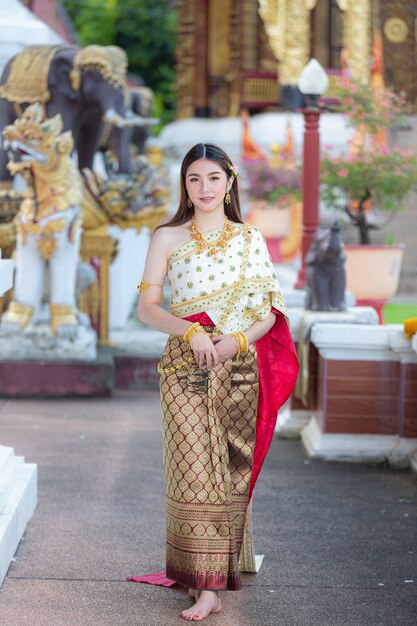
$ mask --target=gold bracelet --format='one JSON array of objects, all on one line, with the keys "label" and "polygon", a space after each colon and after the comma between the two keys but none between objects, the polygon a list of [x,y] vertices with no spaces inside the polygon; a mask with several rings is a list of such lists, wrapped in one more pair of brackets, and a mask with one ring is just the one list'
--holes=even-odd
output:
[{"label": "gold bracelet", "polygon": [[246,333],[242,331],[240,334],[240,337],[242,341],[241,352],[241,353],[245,355],[248,353],[249,349],[249,342]]},{"label": "gold bracelet", "polygon": [[241,350],[241,346],[240,341],[238,335],[238,333],[232,333],[231,335],[235,340],[236,341],[238,350],[236,355],[235,355],[237,360],[240,356]]},{"label": "gold bracelet", "polygon": [[240,349],[239,354],[244,355],[248,353],[249,348],[249,344],[248,339],[245,333],[243,332],[238,332],[236,333],[235,333],[237,340],[239,343]]},{"label": "gold bracelet", "polygon": [[199,322],[195,322],[188,327],[183,336],[183,340],[187,341],[190,345],[191,341],[191,340],[194,335],[199,333],[207,335],[208,334],[204,329]]}]

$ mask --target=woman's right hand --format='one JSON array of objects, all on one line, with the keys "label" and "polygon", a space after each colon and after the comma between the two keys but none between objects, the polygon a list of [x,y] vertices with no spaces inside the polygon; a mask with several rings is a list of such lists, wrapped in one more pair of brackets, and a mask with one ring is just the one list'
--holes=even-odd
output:
[{"label": "woman's right hand", "polygon": [[209,335],[199,332],[192,336],[190,344],[196,361],[200,369],[210,369],[219,364],[219,358],[215,347]]}]

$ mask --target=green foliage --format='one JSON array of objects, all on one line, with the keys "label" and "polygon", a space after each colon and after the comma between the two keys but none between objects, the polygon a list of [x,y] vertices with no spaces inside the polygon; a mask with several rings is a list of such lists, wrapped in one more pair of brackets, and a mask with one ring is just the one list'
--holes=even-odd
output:
[{"label": "green foliage", "polygon": [[339,110],[346,114],[348,122],[357,129],[351,146],[347,153],[338,156],[324,155],[321,161],[321,197],[329,207],[343,210],[349,215],[352,224],[359,228],[361,243],[369,243],[368,230],[379,228],[368,220],[367,213],[373,208],[395,212],[402,208],[404,200],[412,193],[417,191],[417,153],[413,150],[402,150],[388,145],[384,129],[394,126],[403,110],[405,100],[402,94],[398,95],[382,88],[375,89],[360,83],[351,81],[341,85],[338,95],[340,99]]},{"label": "green foliage", "polygon": [[340,100],[340,104],[332,108],[347,115],[349,123],[355,127],[365,128],[367,133],[374,135],[378,133],[382,127],[389,128],[398,125],[400,120],[399,116],[404,115],[406,100],[406,94],[402,91],[399,95],[387,89],[380,88],[375,90],[369,85],[351,79],[349,80],[340,81],[337,96]]},{"label": "green foliage", "polygon": [[379,147],[370,151],[360,150],[359,152],[336,157],[326,156],[322,159],[321,190],[322,199],[330,206],[342,210],[356,201],[359,202],[367,197],[371,197],[376,207],[382,210],[397,211],[410,193],[417,190],[417,155],[413,150],[403,151],[397,148],[389,150],[385,147]]},{"label": "green foliage", "polygon": [[159,109],[163,111],[164,122],[173,118],[175,103],[173,85],[175,78],[175,38],[177,23],[177,15],[167,0],[64,0],[64,5],[74,23],[81,45],[97,44],[102,45],[118,45],[127,52],[129,63],[129,73],[138,74],[143,80],[159,97]]}]

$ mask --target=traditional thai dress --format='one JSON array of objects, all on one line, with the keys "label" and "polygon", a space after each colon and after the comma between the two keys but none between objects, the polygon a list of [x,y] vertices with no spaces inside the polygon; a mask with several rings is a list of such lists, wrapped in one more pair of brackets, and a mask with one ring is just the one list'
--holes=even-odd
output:
[{"label": "traditional thai dress", "polygon": [[[173,580],[196,589],[235,590],[241,587],[238,562],[249,498],[273,435],[278,409],[290,395],[296,380],[298,364],[288,326],[286,309],[277,278],[264,241],[258,230],[250,225],[233,224],[233,233],[224,250],[209,248],[202,249],[196,241],[189,242],[174,251],[169,258],[167,279],[171,288],[171,314],[185,319],[202,323],[207,330],[216,334],[244,331],[256,321],[266,319],[272,310],[276,315],[275,326],[255,345],[251,345],[247,354],[220,364],[208,371],[199,369],[187,342],[177,336],[169,336],[159,367],[161,374],[160,387],[163,416],[164,474],[167,504],[166,575]],[[221,229],[215,229],[204,236],[207,241],[213,243],[221,236]]]}]

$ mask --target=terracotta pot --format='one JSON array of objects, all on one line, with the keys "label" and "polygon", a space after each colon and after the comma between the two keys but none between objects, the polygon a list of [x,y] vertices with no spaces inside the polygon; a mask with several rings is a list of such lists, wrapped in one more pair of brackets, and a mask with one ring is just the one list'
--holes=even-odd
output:
[{"label": "terracotta pot", "polygon": [[262,235],[269,238],[281,238],[285,237],[289,234],[291,226],[291,206],[281,207],[261,200],[251,203],[249,213],[247,217],[247,221],[258,227]]},{"label": "terracotta pot", "polygon": [[346,272],[347,290],[352,292],[358,300],[388,300],[396,294],[398,288],[404,248],[403,244],[396,245],[345,245],[344,249],[347,258],[345,266]]}]

